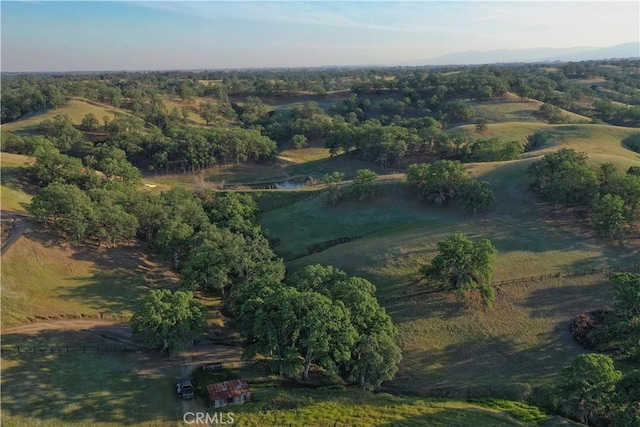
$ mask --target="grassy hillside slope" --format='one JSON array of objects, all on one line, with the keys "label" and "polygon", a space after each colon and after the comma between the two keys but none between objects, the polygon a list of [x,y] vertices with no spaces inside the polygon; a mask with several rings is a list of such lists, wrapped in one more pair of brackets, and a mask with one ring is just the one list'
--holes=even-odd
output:
[{"label": "grassy hillside slope", "polygon": [[25,212],[27,204],[30,202],[32,195],[31,193],[34,189],[27,183],[23,167],[33,161],[30,157],[21,155],[6,153],[0,153],[1,182],[0,187],[0,209],[18,212]]},{"label": "grassy hillside slope", "polygon": [[[419,273],[420,266],[427,264],[436,252],[436,243],[454,232],[462,232],[474,239],[489,238],[496,247],[495,281],[557,273],[567,273],[614,265],[630,265],[640,260],[640,248],[635,241],[611,244],[598,238],[572,213],[551,208],[530,191],[525,169],[535,160],[546,153],[565,147],[587,152],[593,166],[609,161],[624,169],[640,163],[640,155],[624,148],[620,140],[638,130],[602,125],[549,125],[541,123],[500,123],[489,126],[491,135],[519,140],[536,131],[548,132],[549,142],[541,150],[527,153],[518,161],[466,164],[469,175],[489,182],[498,200],[490,212],[477,215],[466,214],[455,208],[428,205],[412,190],[397,181],[379,185],[377,198],[369,201],[344,200],[335,206],[328,205],[325,194],[261,214],[261,223],[280,243],[275,250],[287,259],[290,271],[315,263],[333,265],[369,279],[378,286],[378,296],[400,328],[399,340],[404,356],[398,376],[391,386],[402,391],[461,397],[483,395],[525,397],[533,386],[552,380],[572,358],[583,352],[568,333],[568,321],[579,313],[609,306],[612,302],[611,290],[605,274],[540,280],[498,287],[495,306],[487,310],[474,300],[467,309],[451,295],[429,286]],[[312,253],[318,246],[325,249]]]},{"label": "grassy hillside slope", "polygon": [[44,120],[49,119],[58,114],[65,114],[69,116],[74,124],[79,125],[86,114],[93,113],[102,124],[102,117],[107,116],[111,119],[117,114],[130,114],[125,111],[109,105],[99,103],[81,98],[74,98],[68,101],[67,105],[57,108],[49,109],[29,115],[17,121],[2,125],[2,130],[7,131],[14,132],[21,135],[33,134],[37,133],[37,126]]}]

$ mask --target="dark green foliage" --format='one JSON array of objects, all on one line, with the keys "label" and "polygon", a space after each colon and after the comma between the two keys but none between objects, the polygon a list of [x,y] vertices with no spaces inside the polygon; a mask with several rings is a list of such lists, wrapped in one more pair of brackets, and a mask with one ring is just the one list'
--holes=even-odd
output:
[{"label": "dark green foliage", "polygon": [[407,181],[412,184],[417,185],[421,190],[425,198],[430,202],[442,205],[454,198],[457,192],[467,179],[464,167],[459,161],[440,160],[430,164],[414,164],[409,166],[407,170]]},{"label": "dark green foliage", "polygon": [[52,140],[57,148],[62,152],[65,152],[78,147],[82,144],[84,140],[80,131],[76,129],[68,115],[57,114],[52,119],[48,119],[41,122],[39,126],[40,130],[44,136]]},{"label": "dark green foliage", "polygon": [[209,291],[213,289],[220,290],[224,298],[226,288],[253,281],[258,281],[266,277],[275,277],[281,280],[284,276],[284,266],[281,260],[275,256],[269,247],[268,242],[264,236],[247,237],[224,228],[218,228],[213,226],[195,236],[190,242],[191,247],[182,267],[183,275],[181,279],[181,285],[187,289]]},{"label": "dark green foliage", "polygon": [[36,162],[28,168],[30,175],[36,184],[43,187],[53,183],[73,184],[83,189],[88,189],[99,185],[101,180],[94,170],[83,167],[82,162],[77,158],[68,156],[60,153],[58,149],[45,144],[37,148],[34,154],[36,158]]},{"label": "dark green foliage", "polygon": [[593,212],[592,221],[592,225],[594,229],[599,235],[607,237],[616,238],[621,236],[625,230],[627,219],[630,213],[628,208],[626,207],[623,199],[616,195],[606,194],[603,197],[596,196],[592,205]]},{"label": "dark green foliage", "polygon": [[490,188],[488,182],[484,181],[470,180],[469,180],[460,188],[457,199],[457,203],[466,211],[474,214],[480,211],[488,209],[496,201],[494,194]]},{"label": "dark green foliage", "polygon": [[568,117],[563,115],[561,109],[549,103],[544,103],[539,109],[539,115],[545,119],[551,124],[568,123],[569,121]]},{"label": "dark green foliage", "polygon": [[92,113],[87,113],[82,120],[81,124],[80,126],[82,130],[89,132],[94,132],[98,130],[99,130],[100,124],[100,123],[97,117]]},{"label": "dark green foliage", "polygon": [[307,138],[303,135],[301,135],[297,134],[299,135],[294,135],[291,142],[293,147],[297,149],[300,149],[305,147],[308,143]]},{"label": "dark green foliage", "polygon": [[407,170],[407,181],[421,189],[423,196],[430,202],[442,205],[454,200],[468,212],[476,213],[489,207],[495,202],[495,197],[486,182],[477,182],[467,177],[464,167],[459,161],[440,160],[430,164],[414,164],[409,166]]},{"label": "dark green foliage", "polygon": [[357,337],[351,352],[351,358],[344,368],[349,374],[350,381],[356,381],[362,386],[377,386],[382,382],[392,379],[397,371],[397,366],[401,357],[400,351],[393,341],[397,333],[390,318],[376,300],[374,285],[364,279],[356,277],[351,277],[342,271],[329,266],[311,265],[293,275],[288,281],[293,286],[300,290],[318,292],[335,301],[339,301],[344,304],[348,311],[350,324],[356,329]]},{"label": "dark green foliage", "polygon": [[87,191],[93,203],[93,212],[88,237],[97,241],[100,246],[103,242],[109,245],[117,244],[117,242],[129,240],[135,237],[139,225],[137,218],[132,214],[127,211],[120,200],[123,194],[117,191],[112,191],[106,188],[97,188]]},{"label": "dark green foliage", "polygon": [[180,349],[184,343],[206,329],[205,307],[198,301],[194,299],[194,295],[190,292],[179,291],[173,292],[167,289],[150,290],[143,299],[138,309],[134,314],[130,322],[133,333],[145,338],[146,345],[151,348],[155,348],[170,352]]},{"label": "dark green foliage", "polygon": [[256,215],[258,211],[258,207],[255,201],[250,195],[237,192],[216,192],[212,190],[208,190],[202,195],[203,203],[203,207],[210,221],[217,225],[228,229],[235,233],[240,233],[250,237],[259,235],[261,233],[256,222]]},{"label": "dark green foliage", "polygon": [[550,137],[546,132],[542,131],[537,131],[527,137],[527,142],[524,148],[524,152],[530,152],[538,150],[544,147],[545,144],[549,141]]},{"label": "dark green foliage", "polygon": [[490,138],[488,139],[479,139],[469,146],[469,153],[467,156],[470,161],[477,162],[503,161],[516,159],[524,150],[521,144],[515,141],[507,142],[503,142],[497,138]]},{"label": "dark green foliage", "polygon": [[640,274],[634,273],[616,273],[611,276],[611,281],[614,289],[615,303],[613,313],[605,321],[604,326],[590,333],[590,338],[595,344],[597,348],[607,350],[615,350],[621,357],[625,357],[640,361]]},{"label": "dark green foliage", "polygon": [[612,427],[640,427],[640,370],[636,369],[624,375],[622,379],[616,385],[615,392],[613,400],[618,407],[611,424]]},{"label": "dark green foliage", "polygon": [[613,395],[617,383],[622,377],[622,373],[615,369],[613,361],[610,357],[599,354],[585,354],[579,356],[568,366],[563,369],[556,390],[557,406],[564,415],[583,423],[590,425],[603,421],[610,415]]},{"label": "dark green foliage", "polygon": [[350,190],[359,200],[363,200],[372,197],[375,193],[375,185],[378,175],[374,172],[368,169],[361,169],[356,171]]},{"label": "dark green foliage", "polygon": [[51,225],[54,229],[66,235],[69,239],[79,241],[88,237],[94,213],[94,208],[90,198],[80,189],[76,186],[71,184],[53,183],[38,191],[27,210],[37,219]]},{"label": "dark green foliage", "polygon": [[342,197],[342,190],[341,186],[345,176],[344,173],[334,172],[330,174],[326,174],[323,178],[322,183],[325,184],[328,190],[328,201],[334,206]]},{"label": "dark green foliage", "polygon": [[587,156],[583,153],[578,153],[571,149],[562,149],[556,152],[546,155],[540,160],[529,166],[528,172],[534,179],[532,186],[547,200],[553,202],[556,206],[560,204],[581,205],[589,205],[597,192],[598,182],[595,172],[588,167],[586,163]]},{"label": "dark green foliage", "polygon": [[630,135],[624,138],[622,141],[625,146],[634,151],[640,153],[640,133]]},{"label": "dark green foliage", "polygon": [[94,149],[92,155],[86,159],[86,163],[91,167],[99,171],[103,172],[104,176],[107,181],[117,180],[132,183],[139,182],[142,176],[139,170],[128,162],[125,151],[111,146],[99,146]]},{"label": "dark green foliage", "polygon": [[497,252],[489,240],[483,239],[474,243],[461,233],[455,233],[443,241],[438,242],[438,253],[428,266],[424,266],[421,270],[425,277],[444,285],[449,289],[456,291],[459,297],[465,300],[467,291],[477,288],[481,291],[482,298],[485,304],[491,306],[495,297],[491,283],[493,275],[493,257]]}]

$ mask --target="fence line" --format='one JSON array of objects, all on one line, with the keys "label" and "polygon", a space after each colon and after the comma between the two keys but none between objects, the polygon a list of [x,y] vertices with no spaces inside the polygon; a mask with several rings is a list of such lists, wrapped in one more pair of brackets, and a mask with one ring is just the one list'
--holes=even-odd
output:
[{"label": "fence line", "polygon": [[[561,278],[574,277],[606,273],[623,272],[640,272],[640,262],[634,262],[634,264],[625,266],[618,266],[594,268],[590,269],[565,273],[559,272],[535,276],[531,276],[513,279],[492,282],[492,287],[507,285],[535,282],[539,282],[555,278]],[[396,301],[422,295],[449,292],[449,290],[439,290],[427,289],[395,297],[382,298],[380,302]]]},{"label": "fence line", "polygon": [[2,346],[2,352],[10,351],[14,351],[17,353],[54,353],[58,354],[69,353],[109,353],[132,352],[138,351],[140,349],[122,345],[91,345],[77,346],[55,345],[34,345],[24,344],[20,345]]}]

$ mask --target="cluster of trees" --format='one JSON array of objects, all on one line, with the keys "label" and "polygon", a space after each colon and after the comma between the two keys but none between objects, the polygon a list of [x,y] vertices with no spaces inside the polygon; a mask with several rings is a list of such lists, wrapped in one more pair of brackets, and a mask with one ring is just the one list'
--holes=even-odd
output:
[{"label": "cluster of trees", "polygon": [[628,230],[634,228],[640,213],[640,177],[634,174],[634,169],[630,168],[626,173],[620,172],[615,165],[608,163],[602,164],[598,170],[591,169],[587,164],[587,155],[571,149],[561,149],[544,157],[530,166],[528,172],[533,178],[532,187],[546,200],[554,203],[556,207],[561,204],[569,206],[581,206],[591,210],[591,223],[595,231],[600,235],[613,238],[622,236]]},{"label": "cluster of trees", "polygon": [[572,363],[563,369],[555,389],[555,405],[562,414],[590,426],[631,427],[640,427],[640,370],[633,370],[625,374],[615,368],[614,361],[608,356],[600,354],[583,354],[574,359]]},{"label": "cluster of trees", "polygon": [[269,359],[275,372],[279,374],[308,377],[312,365],[320,366],[326,373],[339,373],[349,381],[356,382],[364,387],[377,385],[394,377],[402,354],[394,341],[397,332],[390,318],[377,302],[374,285],[365,279],[351,276],[340,270],[319,265],[311,265],[289,276],[284,283],[265,280],[237,287],[231,293],[232,306],[242,328],[249,338],[250,345],[248,349],[250,354],[260,353]]},{"label": "cluster of trees", "polygon": [[619,357],[628,358],[640,362],[640,274],[634,273],[614,273],[610,279],[614,289],[615,302],[613,310],[605,315],[602,325],[590,332],[589,337],[594,344],[595,348],[604,351],[615,352]]},{"label": "cluster of trees", "polygon": [[[248,355],[260,354],[269,360],[275,372],[283,375],[308,377],[311,367],[318,366],[326,373],[337,373],[364,386],[376,386],[395,375],[402,354],[394,342],[396,331],[390,318],[376,300],[374,286],[365,279],[349,276],[333,267],[310,266],[286,278],[283,261],[274,255],[255,220],[256,204],[250,197],[236,193],[208,193],[199,198],[182,193],[170,195],[172,199],[180,197],[181,203],[173,205],[165,220],[160,222],[154,243],[156,248],[172,256],[182,274],[179,292],[161,291],[146,298],[132,320],[134,331],[146,338],[149,345],[156,348],[171,349],[201,330],[201,307],[193,299],[192,291],[220,292],[249,343]],[[180,304],[179,312],[162,315],[170,304]]]},{"label": "cluster of trees", "polygon": [[426,278],[443,286],[448,290],[453,290],[461,301],[467,301],[469,292],[475,289],[479,290],[483,303],[488,306],[492,305],[495,299],[495,294],[492,284],[494,255],[498,252],[488,239],[482,239],[476,242],[471,241],[464,234],[456,233],[437,243],[438,252],[429,265],[423,266],[420,271]]},{"label": "cluster of trees", "polygon": [[459,161],[440,160],[433,163],[416,164],[410,165],[407,171],[407,181],[411,184],[417,186],[426,200],[434,204],[443,205],[455,200],[464,210],[473,213],[487,209],[495,202],[495,197],[487,182],[474,180],[466,176],[466,172],[463,165]]}]

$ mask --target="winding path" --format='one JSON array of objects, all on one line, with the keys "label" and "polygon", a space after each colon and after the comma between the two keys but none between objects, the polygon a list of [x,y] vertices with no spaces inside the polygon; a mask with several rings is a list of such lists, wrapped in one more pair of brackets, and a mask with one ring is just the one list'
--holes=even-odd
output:
[{"label": "winding path", "polygon": [[1,218],[4,220],[8,219],[12,221],[12,227],[9,233],[9,237],[5,240],[3,240],[1,246],[0,255],[4,255],[4,254],[21,236],[28,228],[29,224],[28,216],[24,214],[10,211],[2,210],[0,213]]}]

